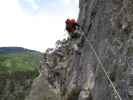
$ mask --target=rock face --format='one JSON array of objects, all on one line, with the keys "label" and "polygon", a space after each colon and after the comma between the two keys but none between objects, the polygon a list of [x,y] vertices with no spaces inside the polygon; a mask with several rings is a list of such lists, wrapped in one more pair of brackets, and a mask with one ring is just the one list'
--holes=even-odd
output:
[{"label": "rock face", "polygon": [[3,72],[5,73],[0,73],[0,100],[24,100],[24,99],[29,93],[31,86],[32,83],[34,78],[37,76],[37,72],[31,71],[27,71],[29,72],[19,72],[7,73]]},{"label": "rock face", "polygon": [[[122,99],[123,100],[132,100],[133,98],[133,86],[132,82],[133,78],[133,71],[132,73],[133,67],[133,1],[131,0],[80,0],[80,8],[79,21],[84,30],[95,49],[100,58],[103,63],[104,67],[108,73],[111,79],[120,95]],[[92,51],[88,45],[86,41],[82,50],[82,57],[80,57],[81,61],[80,64],[83,71],[84,72],[89,68],[94,70],[92,70],[94,77],[94,84],[92,89],[91,90],[93,100],[113,100],[117,99],[118,100],[118,98],[111,87],[105,75],[99,66],[98,62],[95,55]],[[86,76],[86,77],[90,77],[86,71],[86,75],[84,75],[82,79]],[[89,63],[90,67],[86,67]],[[88,79],[83,79],[86,80]]]},{"label": "rock face", "polygon": [[[100,59],[103,64],[105,70],[106,70],[107,74],[114,85],[118,93],[123,100],[133,100],[133,0],[80,0],[79,6],[80,10],[78,21],[82,28],[86,36],[89,41],[85,40],[82,47],[80,48],[81,54],[75,53],[72,49],[71,42],[69,39],[62,42],[58,42],[58,47],[53,51],[49,50],[49,51],[45,53],[44,58],[43,64],[41,68],[40,75],[36,81],[35,79],[35,84],[40,80],[39,84],[46,81],[49,88],[45,89],[43,88],[43,91],[36,91],[40,88],[45,86],[44,84],[38,85],[36,84],[36,89],[33,88],[29,100],[44,100],[44,93],[46,96],[46,91],[49,90],[54,91],[55,94],[52,96],[59,96],[58,100],[120,100],[116,93],[114,91],[110,83],[102,69],[94,53],[90,47],[89,43],[91,43],[96,51],[96,52]],[[35,97],[34,93],[39,98],[33,99]],[[52,100],[57,100],[55,99],[49,99]],[[52,91],[48,93],[53,93]]]}]

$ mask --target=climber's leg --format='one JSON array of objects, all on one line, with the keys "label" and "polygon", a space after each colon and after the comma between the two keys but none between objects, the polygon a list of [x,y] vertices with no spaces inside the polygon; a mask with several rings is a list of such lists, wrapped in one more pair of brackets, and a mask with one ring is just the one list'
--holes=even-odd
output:
[{"label": "climber's leg", "polygon": [[76,54],[81,54],[80,50],[79,49],[78,44],[74,44],[73,47],[74,52],[78,53]]},{"label": "climber's leg", "polygon": [[78,45],[76,44],[74,44],[73,47],[74,51],[78,51],[79,49]]}]

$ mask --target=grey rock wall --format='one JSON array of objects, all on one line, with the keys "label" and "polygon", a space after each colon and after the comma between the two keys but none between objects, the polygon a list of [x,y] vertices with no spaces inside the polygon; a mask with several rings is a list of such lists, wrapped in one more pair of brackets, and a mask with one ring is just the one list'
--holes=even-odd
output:
[{"label": "grey rock wall", "polygon": [[[56,50],[49,50],[45,53],[41,71],[40,72],[40,77],[34,82],[36,83],[40,80],[39,84],[37,84],[36,85],[37,90],[33,87],[29,100],[44,100],[45,95],[47,90],[55,91],[53,97],[60,97],[56,99],[59,100],[119,100],[111,85],[101,67],[94,53],[88,44],[91,43],[96,51],[107,73],[121,97],[124,100],[133,100],[133,1],[131,0],[80,0],[79,8],[80,8],[79,16],[78,20],[87,38],[90,42],[85,40],[82,47],[80,49],[82,55],[76,54],[78,53],[73,52],[70,39],[64,41],[58,43]],[[44,84],[40,84],[45,81],[47,82],[47,89],[43,88],[43,91],[37,92],[38,89],[45,86]],[[50,95],[54,92],[49,92]],[[37,94],[35,97],[34,93]],[[56,100],[52,98],[51,100]],[[34,98],[39,97],[36,99]]]},{"label": "grey rock wall", "polygon": [[[132,93],[132,89],[133,85],[131,84],[132,78],[132,69],[133,59],[132,61],[133,55],[133,49],[132,51],[133,45],[133,37],[132,39],[133,31],[133,8],[133,1],[131,0],[80,0],[80,8],[79,21],[81,24],[84,30],[88,36],[86,37],[90,40],[94,47],[101,60],[102,61],[107,72],[123,100],[132,100]],[[93,100],[118,100],[116,94],[114,94],[110,84],[105,75],[99,66],[97,59],[88,46],[88,45],[87,41],[86,41],[82,50],[84,56],[83,56],[79,59],[84,60],[79,64],[83,63],[84,65],[81,66],[83,70],[87,70],[87,63],[89,63],[93,70],[93,72],[95,79],[93,89],[91,89]],[[85,77],[90,77],[90,76],[86,74]]]}]

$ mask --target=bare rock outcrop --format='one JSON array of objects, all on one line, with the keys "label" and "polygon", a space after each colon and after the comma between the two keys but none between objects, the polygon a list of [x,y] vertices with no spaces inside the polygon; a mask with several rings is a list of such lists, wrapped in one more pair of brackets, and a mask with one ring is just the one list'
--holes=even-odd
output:
[{"label": "bare rock outcrop", "polygon": [[[122,100],[133,100],[133,1],[131,0],[80,0],[79,6],[80,10],[78,20],[87,38],[93,46],[97,54],[102,62],[105,69],[110,79],[114,85]],[[72,50],[71,45],[71,41],[67,40],[62,41],[64,42],[59,42],[60,45],[54,50],[50,50],[44,55],[44,59],[41,72],[40,72],[43,77],[43,81],[47,81],[48,85],[49,85],[49,89],[53,90],[56,96],[58,95],[60,97],[56,100],[119,100],[118,96],[114,91],[109,81],[102,70],[97,58],[92,50],[89,45],[89,43],[86,39],[84,42],[82,48],[80,48],[81,54],[77,54]],[[45,100],[43,99],[28,99],[31,100]],[[44,87],[43,85],[39,86],[40,87]],[[54,98],[49,100],[55,100]]]}]

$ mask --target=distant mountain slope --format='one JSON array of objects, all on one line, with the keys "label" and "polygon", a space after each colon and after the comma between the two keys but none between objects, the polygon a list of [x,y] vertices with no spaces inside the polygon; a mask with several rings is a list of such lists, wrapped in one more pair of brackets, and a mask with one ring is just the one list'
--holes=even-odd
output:
[{"label": "distant mountain slope", "polygon": [[42,53],[38,51],[28,49],[20,47],[1,47],[0,50],[0,72],[4,72],[2,71],[7,72],[26,71],[36,70],[40,65],[40,61],[42,56]]},{"label": "distant mountain slope", "polygon": [[30,52],[36,52],[37,53],[38,52],[39,54],[39,51],[32,50],[21,47],[0,47],[0,53],[21,53],[29,51]]}]

